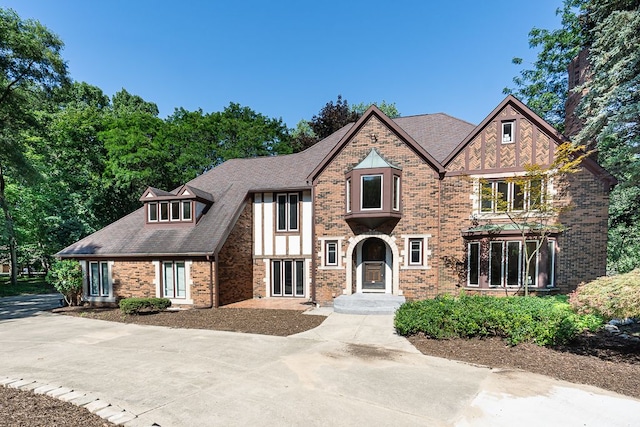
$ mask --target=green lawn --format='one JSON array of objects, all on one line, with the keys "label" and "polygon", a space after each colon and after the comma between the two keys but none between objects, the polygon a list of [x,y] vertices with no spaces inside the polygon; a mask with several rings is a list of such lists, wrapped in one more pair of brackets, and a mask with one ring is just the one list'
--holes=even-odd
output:
[{"label": "green lawn", "polygon": [[19,277],[18,280],[17,286],[11,286],[9,275],[4,275],[4,274],[0,276],[0,297],[13,296],[24,294],[35,294],[56,293],[55,289],[50,285],[46,283],[44,276],[35,276],[31,278],[27,277]]}]

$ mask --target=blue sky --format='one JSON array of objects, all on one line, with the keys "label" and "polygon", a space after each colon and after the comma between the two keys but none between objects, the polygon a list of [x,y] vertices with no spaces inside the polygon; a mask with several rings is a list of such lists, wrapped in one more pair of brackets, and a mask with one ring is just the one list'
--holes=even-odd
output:
[{"label": "blue sky", "polygon": [[534,61],[536,52],[529,48],[527,35],[532,27],[552,29],[561,25],[555,12],[562,0],[460,1],[453,2],[417,1],[250,1],[206,1],[118,0],[106,1],[72,0],[2,0],[1,7],[14,9],[21,17],[37,19],[65,41],[63,56],[68,62],[71,78],[99,86],[109,97],[122,88],[158,105],[163,119],[179,106],[190,110],[219,111],[233,101],[270,117],[282,118],[291,129],[301,119],[310,119],[329,101],[335,101],[339,93],[350,103],[381,101],[394,102],[402,115],[442,112],[478,124],[504,97],[502,90],[521,69],[511,63],[512,56],[524,57],[525,63]]}]

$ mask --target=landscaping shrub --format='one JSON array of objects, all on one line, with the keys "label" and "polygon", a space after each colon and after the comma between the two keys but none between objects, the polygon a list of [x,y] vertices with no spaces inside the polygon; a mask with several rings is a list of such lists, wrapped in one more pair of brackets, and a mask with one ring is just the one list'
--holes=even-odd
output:
[{"label": "landscaping shrub", "polygon": [[522,342],[533,342],[539,345],[548,345],[565,343],[586,329],[595,330],[603,324],[602,319],[594,315],[579,315],[573,312],[564,297],[508,297],[470,296],[462,295],[458,297],[443,295],[431,300],[425,300],[405,303],[396,311],[395,322],[396,329],[400,335],[411,335],[421,332],[430,337],[440,339],[459,337],[463,338],[492,336],[503,337],[512,345]]},{"label": "landscaping shrub", "polygon": [[161,311],[171,306],[171,301],[166,298],[128,298],[120,300],[119,304],[120,310],[125,314],[132,315],[147,311]]},{"label": "landscaping shrub", "polygon": [[628,273],[599,278],[591,282],[580,284],[576,290],[570,294],[569,301],[571,305],[579,314],[596,314],[608,319],[640,318],[640,268]]},{"label": "landscaping shrub", "polygon": [[51,267],[46,277],[47,282],[54,286],[55,289],[62,294],[68,306],[78,305],[81,298],[83,282],[83,275],[81,267],[77,261],[67,260],[57,260]]}]

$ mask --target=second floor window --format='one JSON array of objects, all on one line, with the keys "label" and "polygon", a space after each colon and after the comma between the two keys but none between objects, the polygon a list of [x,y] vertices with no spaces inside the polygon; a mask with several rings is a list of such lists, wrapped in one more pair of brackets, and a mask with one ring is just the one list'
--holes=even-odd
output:
[{"label": "second floor window", "polygon": [[533,180],[527,183],[521,183],[511,182],[504,180],[495,180],[481,183],[480,188],[480,211],[483,213],[495,213],[511,211],[521,211],[538,210],[544,199],[545,186],[541,180]]},{"label": "second floor window", "polygon": [[299,197],[298,193],[292,193],[288,194],[277,194],[277,231],[298,231],[298,207]]},{"label": "second floor window", "polygon": [[190,222],[192,219],[192,202],[188,200],[184,201],[176,200],[178,201],[171,201],[151,202],[147,203],[147,222],[151,223],[162,222]]},{"label": "second floor window", "polygon": [[382,209],[382,195],[383,175],[363,175],[361,183],[362,188],[361,193],[361,209]]}]

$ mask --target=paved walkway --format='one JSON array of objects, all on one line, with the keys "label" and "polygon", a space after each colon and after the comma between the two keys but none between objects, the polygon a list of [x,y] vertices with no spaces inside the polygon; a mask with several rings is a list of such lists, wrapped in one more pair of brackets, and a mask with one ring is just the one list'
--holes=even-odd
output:
[{"label": "paved walkway", "polygon": [[[128,426],[255,425],[275,426],[290,425],[332,426],[336,425],[407,426],[635,426],[640,424],[640,401],[591,387],[575,385],[524,372],[493,370],[421,355],[402,338],[394,335],[391,316],[363,316],[332,314],[319,328],[289,337],[278,337],[200,330],[188,330],[121,324],[43,313],[19,317],[4,317],[0,322],[0,382],[14,382],[19,379],[44,392],[83,396],[93,410],[106,415],[109,408]],[[0,300],[0,310],[11,311],[6,300]]]}]

